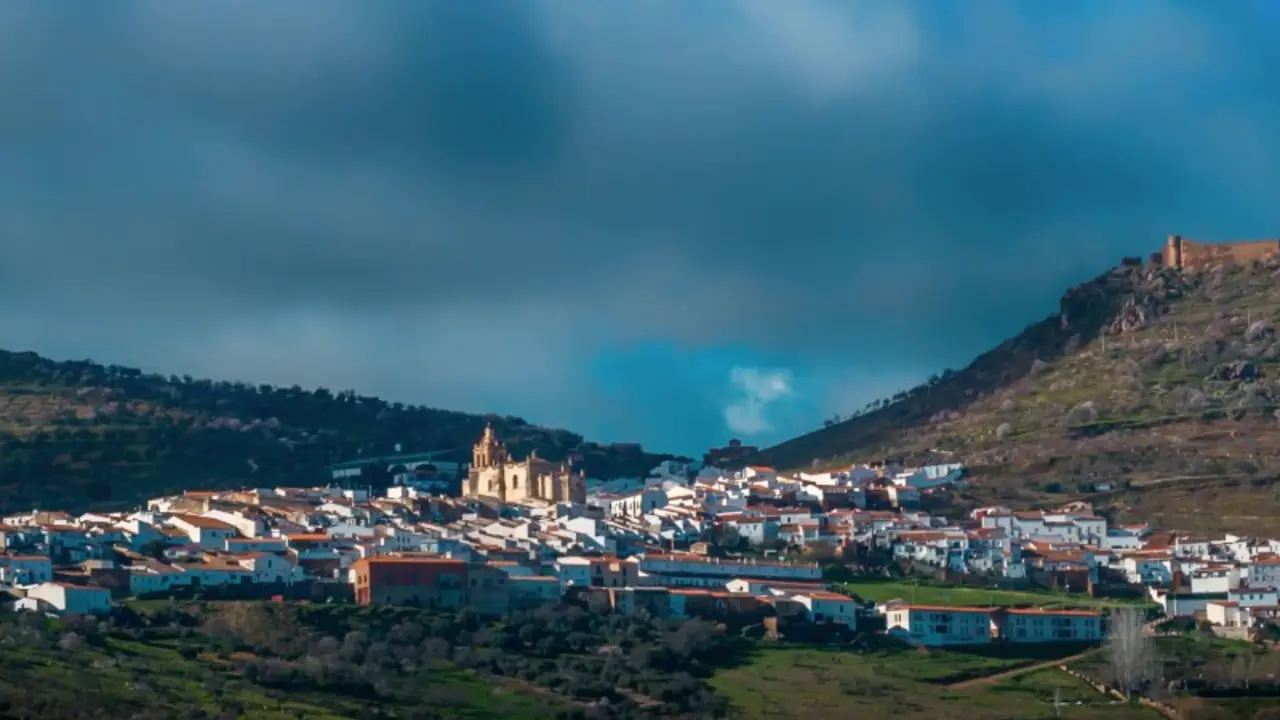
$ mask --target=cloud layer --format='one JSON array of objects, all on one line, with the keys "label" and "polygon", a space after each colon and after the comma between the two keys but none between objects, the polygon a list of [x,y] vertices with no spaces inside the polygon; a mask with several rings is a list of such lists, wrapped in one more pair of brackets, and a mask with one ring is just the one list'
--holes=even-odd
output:
[{"label": "cloud layer", "polygon": [[725,425],[733,433],[751,438],[773,431],[775,427],[769,416],[770,406],[793,395],[791,374],[787,370],[734,366],[730,372],[730,381],[740,396],[724,408]]},{"label": "cloud layer", "polygon": [[[1280,235],[1280,209],[1271,196],[1280,184],[1280,100],[1271,89],[1280,57],[1267,4],[1088,0],[1064,5],[998,1],[962,6],[918,0],[891,3],[808,0],[616,1],[605,3],[493,0],[377,4],[233,0],[215,6],[154,0],[94,6],[0,4],[0,337],[0,346],[226,378],[345,387],[438,406],[507,412],[614,440],[639,440],[689,452],[724,439],[726,376],[734,366],[788,367],[797,385],[767,440],[801,430],[944,366],[957,364],[1050,310],[1062,289],[1126,255],[1149,252],[1171,231],[1207,240]],[[671,346],[666,366],[615,361],[656,340]]]}]

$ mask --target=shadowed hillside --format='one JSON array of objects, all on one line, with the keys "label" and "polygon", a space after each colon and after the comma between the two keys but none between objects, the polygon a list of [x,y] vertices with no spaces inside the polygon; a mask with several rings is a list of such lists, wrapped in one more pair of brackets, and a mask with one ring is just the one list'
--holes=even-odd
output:
[{"label": "shadowed hillside", "polygon": [[[1280,341],[1275,328],[1280,321],[1280,261],[1245,265],[1215,264],[1194,272],[1151,266],[1122,265],[1065,293],[1058,313],[1033,325],[959,371],[947,373],[902,394],[883,407],[763,451],[746,462],[792,469],[890,457],[910,461],[961,460],[973,467],[975,492],[1003,502],[1042,502],[1089,494],[1094,483],[1123,481],[1127,488],[1098,497],[1133,515],[1166,513],[1170,524],[1186,523],[1197,505],[1221,503],[1243,523],[1268,521],[1279,504],[1272,488],[1280,445]],[[1195,500],[1182,510],[1159,506],[1166,499],[1193,488]]]},{"label": "shadowed hillside", "polygon": [[84,362],[56,362],[31,353],[0,352],[0,512],[31,507],[66,508],[127,506],[156,493],[186,489],[325,482],[329,463],[393,452],[398,443],[404,452],[469,448],[491,421],[518,457],[533,449],[552,461],[577,452],[590,477],[641,476],[665,457],[646,453],[636,446],[600,446],[567,431],[534,426],[518,418],[475,415],[413,406],[324,389],[285,388],[150,374],[135,369]]}]

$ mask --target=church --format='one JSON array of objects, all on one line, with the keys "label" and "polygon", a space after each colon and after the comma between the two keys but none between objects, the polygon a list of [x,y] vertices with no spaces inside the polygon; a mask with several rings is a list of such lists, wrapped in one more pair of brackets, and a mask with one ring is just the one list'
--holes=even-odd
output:
[{"label": "church", "polygon": [[548,502],[570,502],[586,504],[586,480],[581,472],[575,472],[568,462],[555,463],[538,457],[535,449],[525,460],[517,462],[513,460],[504,444],[489,425],[485,429],[483,436],[474,447],[472,465],[462,491],[465,497],[492,497],[508,504],[526,500],[542,500]]}]

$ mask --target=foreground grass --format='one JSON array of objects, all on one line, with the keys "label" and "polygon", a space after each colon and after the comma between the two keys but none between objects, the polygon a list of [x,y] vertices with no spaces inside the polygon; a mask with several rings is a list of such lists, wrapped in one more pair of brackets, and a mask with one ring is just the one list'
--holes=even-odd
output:
[{"label": "foreground grass", "polygon": [[1146,601],[1094,598],[1086,595],[1056,592],[1047,590],[1033,590],[1023,591],[977,588],[873,579],[868,579],[838,584],[842,592],[856,595],[869,602],[881,602],[897,599],[920,604],[964,606],[1000,606],[1031,605],[1049,607],[1088,607],[1101,609],[1120,606],[1132,606]]},{"label": "foreground grass", "polygon": [[[1080,718],[1155,719],[1159,717],[1147,710],[1113,703],[1099,693],[1083,693],[1089,687],[1058,671],[1039,671],[992,686],[971,691],[954,691],[924,679],[941,675],[948,661],[960,666],[986,663],[985,670],[1000,670],[1000,664],[981,660],[965,660],[965,653],[949,651],[925,654],[887,651],[868,654],[788,647],[763,648],[745,665],[718,673],[711,684],[731,701],[742,717],[752,719],[775,718],[810,718],[827,716],[949,719]],[[1046,672],[1059,674],[1064,688],[1082,704],[1063,707],[1059,716],[1053,706],[1055,678]]]},{"label": "foreground grass", "polygon": [[[256,685],[243,677],[235,663],[204,655],[187,659],[170,644],[108,637],[103,644],[78,649],[74,652],[13,645],[0,646],[0,717],[66,717],[84,711],[98,717],[129,717],[139,713],[152,713],[146,717],[181,717],[202,713],[268,720],[333,720],[368,716],[369,704],[356,698],[325,692],[281,692]],[[468,671],[443,665],[422,675],[423,697],[414,702],[389,703],[379,706],[385,717],[417,717],[427,706],[436,713],[430,717],[465,719],[494,718],[542,718],[560,704],[550,698],[524,696]],[[443,689],[433,695],[431,688]]]}]

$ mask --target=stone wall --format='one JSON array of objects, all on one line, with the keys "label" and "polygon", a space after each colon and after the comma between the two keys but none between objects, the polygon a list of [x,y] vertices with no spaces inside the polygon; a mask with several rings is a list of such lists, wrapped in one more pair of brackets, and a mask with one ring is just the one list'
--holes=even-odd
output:
[{"label": "stone wall", "polygon": [[1168,239],[1161,255],[1162,264],[1171,267],[1192,269],[1220,263],[1246,264],[1257,261],[1261,262],[1280,254],[1280,239],[1221,243],[1204,243],[1192,241],[1173,234]]},{"label": "stone wall", "polygon": [[[1119,700],[1125,701],[1130,700],[1121,690],[1111,687],[1065,665],[1058,665],[1058,669],[1086,683],[1099,692]],[[1139,704],[1155,711],[1169,720],[1185,720],[1182,714],[1170,705],[1144,697],[1140,696],[1135,699]]]}]

